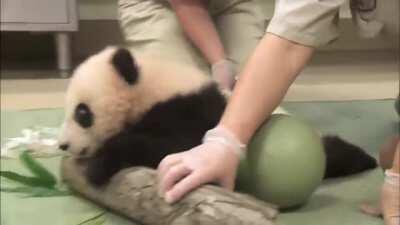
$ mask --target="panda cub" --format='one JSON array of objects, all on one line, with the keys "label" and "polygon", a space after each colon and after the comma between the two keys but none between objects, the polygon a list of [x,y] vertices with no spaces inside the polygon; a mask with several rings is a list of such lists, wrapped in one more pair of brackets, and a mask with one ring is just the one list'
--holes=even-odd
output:
[{"label": "panda cub", "polygon": [[[66,96],[65,119],[60,140],[60,149],[69,151],[76,157],[87,162],[86,176],[93,185],[105,185],[113,175],[124,168],[134,166],[144,166],[156,168],[158,164],[166,155],[189,149],[201,143],[202,138],[206,131],[216,126],[225,108],[226,100],[217,87],[216,83],[196,69],[151,57],[141,56],[133,57],[129,51],[123,48],[109,47],[85,61],[75,70],[70,82]],[[324,137],[327,156],[327,171],[325,177],[341,176],[362,171],[376,166],[375,160],[364,153],[357,147],[347,143],[336,137]]]},{"label": "panda cub", "polygon": [[88,166],[87,173],[89,181],[95,184],[103,184],[114,174],[123,168],[136,165],[156,167],[163,157],[171,153],[183,151],[200,144],[204,133],[215,126],[218,122],[226,103],[224,98],[219,91],[216,84],[200,72],[190,67],[178,66],[171,62],[167,62],[145,57],[138,57],[134,59],[128,50],[120,48],[109,47],[86,60],[75,70],[70,82],[66,96],[65,119],[60,140],[60,148],[69,151],[74,155],[88,159]]}]

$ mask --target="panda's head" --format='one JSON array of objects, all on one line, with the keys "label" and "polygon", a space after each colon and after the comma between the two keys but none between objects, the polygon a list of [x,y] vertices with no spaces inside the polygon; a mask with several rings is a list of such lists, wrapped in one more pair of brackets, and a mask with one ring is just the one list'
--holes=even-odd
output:
[{"label": "panda's head", "polygon": [[99,53],[87,59],[73,73],[66,95],[65,118],[59,141],[60,148],[80,157],[90,157],[111,137],[122,131],[128,124],[132,125],[138,120],[157,103],[165,101],[174,96],[200,90],[202,86],[212,81],[200,72],[192,68],[180,66],[150,57],[135,57],[126,49],[114,47],[108,47]]}]

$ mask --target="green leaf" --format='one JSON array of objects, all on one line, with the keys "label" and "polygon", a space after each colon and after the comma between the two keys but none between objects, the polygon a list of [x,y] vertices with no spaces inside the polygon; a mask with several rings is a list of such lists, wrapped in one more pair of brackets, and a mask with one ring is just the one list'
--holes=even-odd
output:
[{"label": "green leaf", "polygon": [[35,187],[35,186],[50,187],[52,187],[51,186],[48,181],[43,181],[43,180],[36,177],[34,177],[24,176],[14,172],[10,171],[0,171],[0,176],[22,184]]},{"label": "green leaf", "polygon": [[26,151],[20,154],[20,159],[25,166],[35,175],[45,183],[47,183],[49,187],[51,187],[55,186],[56,182],[57,182],[55,176],[44,167],[36,160],[30,156],[30,154]]},{"label": "green leaf", "polygon": [[100,225],[104,224],[106,220],[105,216],[104,216],[106,212],[103,212],[99,214],[80,223],[77,225]]},{"label": "green leaf", "polygon": [[65,196],[70,195],[70,192],[61,190],[45,188],[43,187],[30,187],[26,186],[24,187],[20,186],[22,187],[8,188],[6,188],[0,187],[0,190],[3,192],[18,193],[28,194],[27,195],[23,197],[48,197]]},{"label": "green leaf", "polygon": [[36,187],[37,188],[33,188],[33,189],[30,193],[26,193],[29,194],[25,196],[26,198],[31,197],[54,197],[67,196],[71,195],[71,193],[67,191],[55,189],[50,189],[46,188]]},{"label": "green leaf", "polygon": [[24,186],[19,186],[21,187],[9,188],[0,187],[1,192],[5,192],[18,193],[27,193],[31,192],[33,188],[32,187]]}]

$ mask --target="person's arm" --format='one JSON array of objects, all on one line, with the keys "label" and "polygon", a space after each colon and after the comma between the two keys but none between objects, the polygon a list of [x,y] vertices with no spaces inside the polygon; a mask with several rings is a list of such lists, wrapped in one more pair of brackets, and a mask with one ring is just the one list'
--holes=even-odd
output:
[{"label": "person's arm", "polygon": [[244,143],[248,143],[254,132],[281,102],[288,89],[297,76],[305,66],[313,54],[313,48],[298,44],[268,33],[261,41],[248,62],[243,71],[231,97],[229,103],[220,123],[220,124],[233,132]]},{"label": "person's arm", "polygon": [[235,73],[233,64],[228,60],[227,60],[223,44],[212,20],[208,12],[207,5],[205,0],[168,0],[175,13],[180,24],[184,32],[188,38],[201,52],[211,66],[212,74],[214,78],[222,88],[230,89],[233,86]]},{"label": "person's arm", "polygon": [[220,39],[219,35],[209,14],[206,4],[204,0],[168,0],[176,15],[185,33],[195,46],[199,49],[210,64],[213,64],[225,58],[225,53],[223,45]]},{"label": "person's arm", "polygon": [[246,66],[236,87],[221,121],[214,131],[214,138],[203,141],[203,144],[185,152],[170,155],[163,159],[158,168],[158,173],[160,185],[160,192],[165,194],[166,202],[174,202],[190,191],[205,183],[215,182],[228,189],[233,189],[239,160],[237,153],[241,148],[241,143],[247,143],[257,128],[270,114],[281,101],[290,85],[309,60],[313,52],[312,48],[300,45],[268,33],[259,44]]}]

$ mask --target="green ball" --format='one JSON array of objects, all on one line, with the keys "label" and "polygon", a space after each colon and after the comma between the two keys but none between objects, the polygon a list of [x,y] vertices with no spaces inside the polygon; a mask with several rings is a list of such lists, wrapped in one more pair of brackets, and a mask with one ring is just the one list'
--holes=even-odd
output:
[{"label": "green ball", "polygon": [[257,131],[250,144],[248,150],[247,159],[242,161],[239,168],[238,181],[239,190],[252,194],[258,198],[277,205],[281,208],[287,208],[297,206],[303,204],[315,190],[323,179],[326,163],[326,158],[321,140],[320,135],[305,122],[289,115],[275,114]]},{"label": "green ball", "polygon": [[248,160],[246,158],[242,158],[244,159],[241,159],[237,172],[237,179],[235,185],[235,187],[236,191],[248,193],[252,193],[252,189],[251,189],[253,181],[252,180],[252,174],[249,168]]}]

